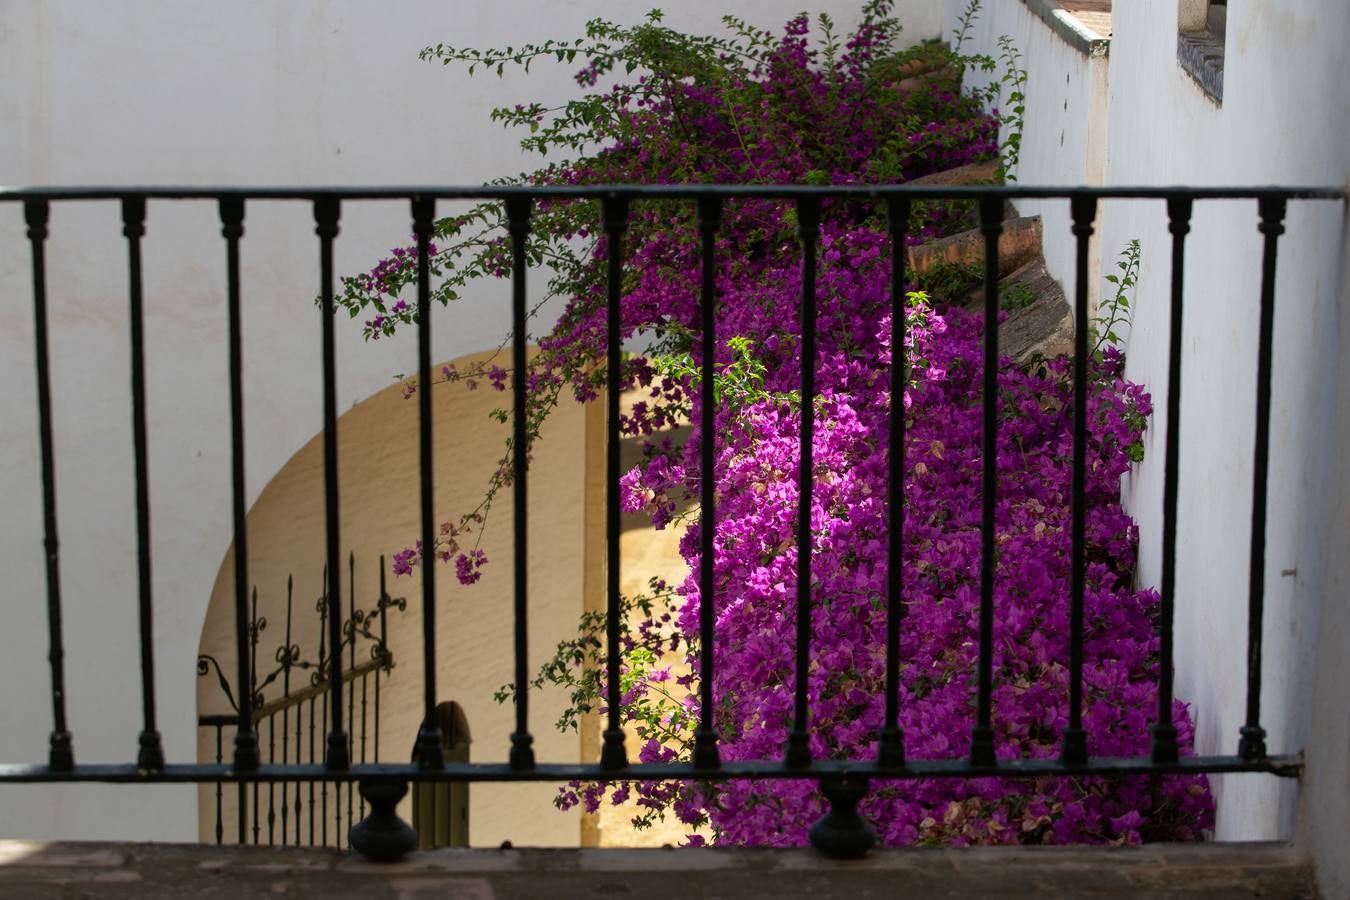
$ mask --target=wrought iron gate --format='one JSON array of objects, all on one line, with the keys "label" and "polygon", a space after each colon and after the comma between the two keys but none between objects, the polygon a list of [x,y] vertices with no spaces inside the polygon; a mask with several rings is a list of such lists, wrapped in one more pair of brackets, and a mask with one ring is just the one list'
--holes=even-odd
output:
[{"label": "wrought iron gate", "polygon": [[[321,764],[331,702],[329,654],[333,652],[326,639],[330,604],[322,592],[313,603],[314,619],[305,615],[309,607],[304,599],[296,605],[294,576],[286,580],[285,618],[279,642],[270,653],[263,650],[270,621],[259,612],[257,586],[251,590],[251,614],[247,629],[247,662],[252,729],[266,764]],[[214,782],[214,842],[345,847],[348,830],[365,815],[365,803],[350,783],[329,785],[285,781],[236,785],[231,804],[223,781]],[[354,556],[349,555],[347,608],[336,652],[346,657],[340,677],[346,688],[348,753],[354,761],[376,763],[381,760],[380,725],[381,694],[393,673],[394,658],[388,642],[388,612],[406,610],[407,598],[390,596],[387,590],[385,560],[381,557],[379,595],[367,609],[356,604]],[[221,764],[239,732],[239,701],[226,671],[215,657],[205,653],[198,658],[198,676],[217,678],[221,695],[233,713],[199,715],[197,727],[214,732],[215,762]],[[310,659],[301,651],[302,627],[306,626],[314,630],[316,655]],[[326,570],[317,584],[328,584]]]}]

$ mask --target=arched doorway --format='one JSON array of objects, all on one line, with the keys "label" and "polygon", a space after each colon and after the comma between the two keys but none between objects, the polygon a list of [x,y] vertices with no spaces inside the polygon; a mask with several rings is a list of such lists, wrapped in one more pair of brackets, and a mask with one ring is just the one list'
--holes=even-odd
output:
[{"label": "arched doorway", "polygon": [[[348,410],[338,422],[342,552],[350,567],[343,574],[343,607],[359,624],[344,651],[367,670],[348,692],[354,759],[381,760],[405,759],[423,714],[420,573],[397,578],[387,573],[381,594],[381,559],[415,542],[419,524],[416,406],[396,383]],[[308,688],[315,669],[297,664],[318,661],[324,557],[322,435],[315,435],[270,481],[248,513],[250,582],[256,593],[256,663],[263,711],[284,709],[282,720],[259,724],[263,758],[306,759],[311,726],[319,733],[314,746],[322,755],[323,703],[307,695],[304,709],[276,705],[280,697]],[[506,759],[514,711],[493,701],[493,693],[511,680],[511,497],[504,491],[495,501],[481,544],[490,561],[477,585],[461,586],[446,565],[438,570],[437,680],[440,699],[455,699],[473,724],[475,760]],[[554,410],[532,455],[530,488],[530,630],[533,665],[575,629],[583,608],[588,473],[600,464],[586,430],[596,411],[567,401]],[[459,382],[433,387],[436,509],[446,521],[478,505],[510,431],[490,413],[509,404],[509,395]],[[479,785],[472,795],[473,845],[577,845],[580,835],[579,815],[552,809],[553,784]],[[198,714],[209,724],[198,729],[198,760],[211,761],[232,751],[233,728],[209,723],[233,712],[217,668],[231,687],[235,668],[233,550],[221,561],[199,645],[205,672],[197,681]],[[280,842],[282,809],[287,822],[285,843],[301,843],[346,840],[346,788],[322,813],[322,796],[244,797],[247,841],[257,840]],[[551,727],[564,698],[546,692],[532,700],[532,729],[540,759],[575,762],[581,751],[581,738]],[[199,792],[199,839],[212,842],[217,836],[217,787],[205,784]],[[236,841],[239,797],[229,788],[219,792],[222,840]],[[460,371],[469,370],[492,354],[479,354],[454,361]],[[359,796],[349,815],[360,818]],[[311,835],[311,814],[320,833]]]}]

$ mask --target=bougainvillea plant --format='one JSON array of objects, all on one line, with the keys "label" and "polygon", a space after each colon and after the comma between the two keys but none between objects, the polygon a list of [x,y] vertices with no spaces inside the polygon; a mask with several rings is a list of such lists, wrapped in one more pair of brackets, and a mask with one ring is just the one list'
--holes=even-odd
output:
[{"label": "bougainvillea plant", "polygon": [[[792,209],[774,201],[729,202],[716,245],[718,305],[716,470],[699,472],[697,426],[683,447],[661,438],[665,427],[699,417],[698,251],[690,206],[656,201],[633,207],[621,310],[624,333],[651,348],[627,360],[623,379],[648,394],[621,423],[627,434],[648,436],[643,462],[621,480],[624,508],[649,512],[656,527],[680,527],[688,576],[677,586],[654,581],[651,594],[624,599],[623,713],[640,734],[642,762],[688,759],[697,706],[699,570],[714,565],[717,670],[714,718],[724,760],[779,759],[792,721],[800,394],[799,251]],[[906,418],[901,720],[910,759],[964,756],[972,725],[980,542],[981,322],[961,309],[937,310],[917,291],[905,303],[910,384],[903,398],[890,397],[890,242],[876,208],[842,201],[826,203],[820,249],[815,464],[811,519],[814,591],[809,685],[811,750],[817,758],[874,759],[882,712],[887,564],[887,427],[892,403],[902,403]],[[728,37],[690,37],[665,28],[657,11],[635,28],[592,21],[584,38],[487,52],[431,46],[423,57],[495,71],[544,59],[581,64],[582,98],[550,110],[534,104],[498,109],[493,118],[528,129],[526,149],[573,154],[514,183],[896,183],[982,159],[1010,159],[998,142],[997,96],[960,90],[963,67],[992,64],[932,44],[896,51],[899,29],[886,0],[871,0],[854,34],[840,38],[827,17],[794,17],[778,35],[727,17]],[[1004,359],[1000,364],[994,720],[999,758],[1053,757],[1067,719],[1070,406],[1062,358],[1029,373]],[[886,844],[1124,842],[1197,839],[1212,824],[1213,801],[1203,777],[926,780],[875,783],[861,807]],[[1119,505],[1119,484],[1150,410],[1146,391],[1122,380],[1120,355],[1107,345],[1094,355],[1089,417],[1087,624],[1084,721],[1093,755],[1146,753],[1157,678],[1156,594],[1132,588],[1136,531]],[[531,440],[565,388],[585,403],[604,382],[604,240],[594,203],[555,201],[537,204],[529,259],[552,269],[548,295],[567,298],[528,373]],[[722,784],[571,784],[560,789],[562,807],[639,799],[638,826],[669,813],[725,843],[800,845],[825,804],[811,781],[741,781]],[[500,206],[490,203],[437,224],[434,296],[447,303],[472,279],[510,272]],[[558,724],[577,728],[582,713],[603,708],[603,614],[589,614],[535,680],[567,686],[573,700]],[[342,301],[376,339],[414,319],[400,292],[416,278],[409,252],[401,247],[369,272],[346,280]],[[479,507],[444,525],[434,551],[470,584],[488,560],[471,540],[511,468],[502,465]],[[715,559],[700,559],[697,515],[682,511],[705,476],[717,482]],[[922,204],[909,227],[915,243],[964,227],[968,211],[955,204]],[[501,389],[511,373],[492,366],[473,373],[444,369],[445,380],[482,379]],[[1174,710],[1184,752],[1189,752],[1192,726],[1183,703]],[[423,563],[419,545],[397,555],[398,572]]]}]

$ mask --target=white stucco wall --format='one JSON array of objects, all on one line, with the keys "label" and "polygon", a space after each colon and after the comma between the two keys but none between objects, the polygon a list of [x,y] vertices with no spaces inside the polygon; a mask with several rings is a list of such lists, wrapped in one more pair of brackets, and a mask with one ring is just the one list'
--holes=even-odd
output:
[{"label": "white stucco wall", "polygon": [[[1175,2],[1116,4],[1111,52],[1108,181],[1121,184],[1345,184],[1350,174],[1345,128],[1350,119],[1350,74],[1340,42],[1350,30],[1350,13],[1342,3],[1235,5],[1229,13],[1222,108],[1214,104],[1176,63]],[[1247,587],[1260,244],[1255,203],[1198,203],[1187,253],[1177,592],[1177,690],[1193,704],[1201,752],[1235,752],[1244,710]],[[1332,518],[1327,487],[1339,464],[1333,452],[1341,333],[1343,210],[1338,204],[1293,204],[1279,256],[1268,530],[1263,718],[1272,752],[1295,752],[1308,746],[1318,609],[1323,602],[1344,602],[1329,594],[1325,568],[1346,523]],[[1159,577],[1170,248],[1161,204],[1119,203],[1107,213],[1102,245],[1109,250],[1139,236],[1145,255],[1128,354],[1128,376],[1153,388],[1157,410],[1143,465],[1127,483],[1127,501],[1142,530],[1140,578],[1155,585]],[[1219,838],[1291,837],[1297,810],[1296,784],[1262,777],[1214,779],[1219,801]]]},{"label": "white stucco wall", "polygon": [[[1315,649],[1318,667],[1310,703],[1315,712],[1308,737],[1307,772],[1298,839],[1312,850],[1321,891],[1325,897],[1350,896],[1350,861],[1344,851],[1344,839],[1350,819],[1350,709],[1345,700],[1345,685],[1350,682],[1350,570],[1350,555],[1344,552],[1346,524],[1350,522],[1350,467],[1343,462],[1350,458],[1350,366],[1341,365],[1332,412],[1337,425],[1329,484],[1328,534],[1336,536],[1336,542],[1329,545],[1323,581],[1323,602],[1319,605]],[[1341,313],[1337,319],[1336,347],[1350,346],[1350,261],[1350,230],[1343,230],[1340,282]]]},{"label": "white stucco wall", "polygon": [[[486,115],[497,104],[573,97],[570,70],[540,67],[529,81],[515,74],[470,80],[460,71],[422,63],[415,56],[427,43],[493,46],[577,35],[594,15],[636,21],[649,6],[590,0],[411,0],[395,6],[349,0],[100,3],[95,0],[6,0],[0,20],[0,184],[243,184],[474,183],[534,166]],[[54,208],[48,252],[70,724],[81,763],[133,759],[139,720],[124,248],[115,206],[82,204]],[[195,656],[211,582],[230,541],[223,245],[213,205],[151,204],[145,245],[159,723],[170,760],[194,756]],[[43,761],[50,726],[28,252],[19,207],[6,205],[0,220],[0,407],[0,568],[5,578],[0,656],[7,677],[0,761]],[[316,240],[307,207],[251,204],[243,242],[250,500],[320,426]],[[192,790],[87,788],[0,788],[0,833],[7,837],[181,839],[196,833]],[[414,345],[404,338],[364,345],[355,326],[339,329],[340,404],[349,407],[414,366]],[[407,204],[360,204],[346,208],[336,252],[339,272],[358,271],[409,234]],[[438,320],[434,356],[443,360],[494,345],[506,329],[505,285],[474,293]],[[668,25],[712,31],[725,11],[776,29],[791,11],[776,0],[690,0],[666,7]],[[922,0],[899,2],[912,41],[935,35],[942,10]],[[845,28],[858,18],[854,0],[814,0]]]},{"label": "white stucco wall", "polygon": [[[1301,799],[1297,783],[1263,776],[1216,777],[1220,839],[1303,838],[1317,858],[1325,896],[1342,896],[1350,887],[1350,870],[1340,846],[1350,818],[1345,801],[1350,768],[1344,698],[1347,570],[1343,539],[1350,521],[1345,464],[1350,385],[1339,359],[1347,340],[1346,227],[1342,203],[1292,204],[1279,256],[1267,562],[1263,721],[1272,753],[1308,751],[1308,771]],[[1177,0],[1115,2],[1104,123],[1066,118],[1064,148],[1092,145],[1094,132],[1105,134],[1104,183],[1155,185],[1293,184],[1346,185],[1350,178],[1350,66],[1342,45],[1350,29],[1350,9],[1336,0],[1233,5],[1228,16],[1223,107],[1216,106],[1176,63]],[[1244,716],[1248,562],[1260,246],[1255,202],[1197,204],[1187,254],[1176,629],[1177,695],[1193,704],[1200,753],[1234,753]],[[1101,266],[1109,267],[1128,239],[1141,238],[1144,258],[1128,345],[1128,377],[1153,389],[1156,410],[1142,463],[1125,481],[1125,498],[1141,530],[1140,582],[1159,583],[1171,240],[1162,203],[1109,203],[1099,217]],[[1022,183],[1060,184],[1069,157],[1040,115],[1060,102],[1063,87],[1042,76],[1067,51],[1044,48],[1024,0],[1001,0],[988,8],[976,30],[975,48],[987,53],[1001,33],[1012,34],[1031,61]],[[1046,259],[1067,289],[1073,272],[1054,260],[1058,243],[1047,239]],[[949,0],[944,28],[949,33],[964,2]]]}]

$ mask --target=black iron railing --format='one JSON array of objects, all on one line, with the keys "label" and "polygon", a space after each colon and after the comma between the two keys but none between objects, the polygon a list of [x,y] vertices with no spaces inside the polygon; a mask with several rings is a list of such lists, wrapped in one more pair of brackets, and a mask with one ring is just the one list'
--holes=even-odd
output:
[{"label": "black iron railing", "polygon": [[[0,765],[0,782],[359,783],[373,811],[352,836],[352,845],[374,858],[396,858],[413,845],[392,811],[408,782],[788,779],[821,779],[837,827],[819,841],[825,853],[858,853],[866,825],[850,812],[870,779],[1059,775],[1260,772],[1292,777],[1301,771],[1298,756],[1268,754],[1260,711],[1266,497],[1277,249],[1289,201],[1345,201],[1341,190],[1304,188],[1189,188],[597,186],[593,187],[357,188],[71,188],[2,190],[0,200],[22,205],[31,242],[53,719],[47,763]],[[620,717],[618,448],[620,375],[619,302],[629,204],[656,199],[696,203],[702,250],[703,391],[711,390],[714,289],[712,253],[723,201],[741,198],[777,199],[795,205],[802,249],[802,398],[799,547],[809,548],[816,253],[822,200],[842,198],[885,205],[892,233],[893,397],[902,392],[906,228],[911,204],[921,201],[975,201],[985,244],[982,554],[976,723],[965,758],[908,760],[898,722],[901,519],[890,532],[885,716],[876,760],[813,759],[808,742],[807,676],[811,607],[810,552],[798,554],[795,713],[782,760],[720,762],[713,720],[713,603],[701,603],[701,715],[692,762],[632,765],[626,754]],[[525,690],[515,691],[516,724],[505,763],[446,762],[437,712],[434,565],[424,566],[422,602],[425,716],[411,764],[352,761],[342,653],[336,421],[333,246],[343,202],[408,199],[417,246],[418,383],[431,382],[430,244],[437,200],[493,199],[505,202],[513,255],[514,446],[525,446],[526,242],[533,203],[566,198],[598,201],[608,242],[607,641],[608,716],[599,762],[551,764],[534,759]],[[148,201],[201,200],[218,202],[226,245],[235,553],[237,684],[251,684],[245,493],[239,258],[246,201],[283,200],[312,203],[320,245],[327,570],[327,738],[323,764],[263,761],[259,748],[253,692],[241,690],[232,759],[215,764],[165,763],[155,720],[140,245]],[[48,338],[45,245],[50,204],[76,200],[120,202],[129,252],[143,725],[135,764],[78,765],[66,716]],[[1162,544],[1160,681],[1151,755],[1128,758],[1089,757],[1082,721],[1088,274],[1089,241],[1100,200],[1124,198],[1165,202],[1172,236],[1171,313]],[[1070,672],[1069,720],[1058,759],[996,759],[992,718],[995,459],[999,297],[997,251],[1006,201],[1019,198],[1064,199],[1071,207],[1076,248]],[[1171,711],[1185,241],[1196,201],[1256,201],[1264,247],[1260,291],[1246,719],[1233,755],[1180,757]],[[514,457],[515,567],[515,684],[527,684],[527,455]],[[430,391],[419,391],[422,546],[435,546]],[[714,493],[705,477],[700,511],[704,559],[712,558]],[[903,452],[890,453],[889,508],[903,509]],[[711,471],[714,402],[702,403],[703,471]],[[893,403],[890,447],[903,449],[904,421]],[[704,598],[713,596],[712,565],[700,566]]]}]

